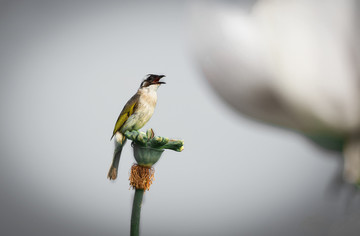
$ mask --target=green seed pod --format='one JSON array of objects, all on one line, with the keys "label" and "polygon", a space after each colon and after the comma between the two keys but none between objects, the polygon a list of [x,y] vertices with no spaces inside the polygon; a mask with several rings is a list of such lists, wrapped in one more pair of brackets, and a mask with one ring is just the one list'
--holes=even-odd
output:
[{"label": "green seed pod", "polygon": [[154,132],[152,129],[148,129],[146,133],[139,131],[134,130],[132,131],[127,131],[126,130],[125,135],[128,139],[133,140],[133,143],[138,145],[141,146],[149,147],[150,148],[163,150],[164,149],[169,149],[180,152],[184,149],[183,144],[184,146],[184,141],[182,140],[178,140],[170,139],[165,137],[157,136],[154,137]]},{"label": "green seed pod", "polygon": [[154,132],[152,128],[151,128],[147,130],[146,133],[148,140],[152,139],[154,136]]},{"label": "green seed pod", "polygon": [[136,144],[138,143],[133,143],[133,145],[134,155],[135,159],[140,166],[150,167],[156,163],[160,158],[164,150],[160,149],[155,149],[150,147],[146,147]]},{"label": "green seed pod", "polygon": [[184,149],[183,144],[184,146],[184,141],[182,140],[171,140],[163,146],[160,148],[165,149],[169,149],[180,152]]},{"label": "green seed pod", "polygon": [[137,141],[137,143],[141,143],[142,145],[146,146],[148,140],[147,138],[147,134],[143,132],[139,132],[139,134],[134,141]]},{"label": "green seed pod", "polygon": [[155,136],[154,138],[150,140],[150,146],[154,148],[159,148],[166,144],[169,140],[168,138],[159,136]]},{"label": "green seed pod", "polygon": [[139,132],[134,130],[132,131],[126,131],[124,135],[125,135],[125,137],[131,140],[136,140],[137,135],[138,137]]}]

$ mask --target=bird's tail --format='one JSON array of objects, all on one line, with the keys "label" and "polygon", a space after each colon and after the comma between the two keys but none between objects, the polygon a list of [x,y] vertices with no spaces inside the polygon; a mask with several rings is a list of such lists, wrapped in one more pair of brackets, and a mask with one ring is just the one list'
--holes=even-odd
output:
[{"label": "bird's tail", "polygon": [[126,141],[126,137],[124,136],[118,132],[116,136],[115,143],[115,148],[113,156],[113,160],[110,168],[108,174],[108,178],[111,180],[115,180],[117,177],[118,169],[120,158],[122,151],[124,144],[125,146]]}]

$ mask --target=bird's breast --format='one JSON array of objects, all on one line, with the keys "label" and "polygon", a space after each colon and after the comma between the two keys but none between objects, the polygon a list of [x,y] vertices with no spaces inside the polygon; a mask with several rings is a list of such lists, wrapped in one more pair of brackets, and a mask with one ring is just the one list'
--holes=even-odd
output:
[{"label": "bird's breast", "polygon": [[135,112],[133,118],[138,121],[136,121],[134,127],[132,128],[136,129],[139,129],[143,127],[150,119],[153,115],[156,104],[157,98],[156,96],[142,95],[139,100],[136,111]]},{"label": "bird's breast", "polygon": [[154,108],[156,105],[157,100],[157,96],[156,93],[149,93],[147,94],[142,94],[140,97],[139,101],[140,105],[154,109]]}]

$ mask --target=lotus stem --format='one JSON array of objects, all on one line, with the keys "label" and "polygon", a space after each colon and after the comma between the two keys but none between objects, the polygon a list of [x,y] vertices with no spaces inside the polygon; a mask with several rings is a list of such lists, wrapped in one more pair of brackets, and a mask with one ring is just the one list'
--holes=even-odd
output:
[{"label": "lotus stem", "polygon": [[132,210],[131,221],[130,236],[139,236],[140,222],[141,207],[144,191],[144,189],[135,189],[135,192],[134,197]]}]

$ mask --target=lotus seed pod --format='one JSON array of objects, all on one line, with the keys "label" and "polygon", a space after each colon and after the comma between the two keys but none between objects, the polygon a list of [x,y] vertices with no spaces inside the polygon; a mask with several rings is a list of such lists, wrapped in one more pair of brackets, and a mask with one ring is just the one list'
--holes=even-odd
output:
[{"label": "lotus seed pod", "polygon": [[160,158],[164,150],[162,149],[156,149],[149,147],[145,147],[140,145],[136,143],[133,144],[134,156],[136,161],[140,166],[149,167],[150,167],[156,163]]},{"label": "lotus seed pod", "polygon": [[126,130],[125,135],[128,139],[133,140],[133,144],[136,144],[140,146],[143,146],[151,148],[163,150],[164,149],[169,149],[180,152],[184,149],[183,144],[184,146],[184,141],[182,140],[176,140],[170,139],[165,137],[157,136],[154,137],[154,132],[152,129],[148,129],[146,133],[137,131],[135,130],[131,131],[127,131]]},{"label": "lotus seed pod", "polygon": [[139,132],[138,132],[134,130],[132,131],[126,131],[124,134],[126,137],[127,138],[131,140],[136,140],[137,135],[138,137]]},{"label": "lotus seed pod", "polygon": [[184,149],[183,144],[184,146],[184,141],[182,140],[171,140],[163,146],[160,148],[165,149],[169,149],[180,152]]},{"label": "lotus seed pod", "polygon": [[166,144],[169,140],[168,138],[159,136],[155,136],[150,142],[151,147],[156,148],[162,147],[162,146]]},{"label": "lotus seed pod", "polygon": [[152,128],[151,128],[147,130],[146,133],[148,140],[152,139],[154,136],[154,132]]},{"label": "lotus seed pod", "polygon": [[136,138],[136,142],[137,141],[142,144],[145,145],[146,145],[147,141],[147,134],[143,132],[139,132],[139,134]]}]

